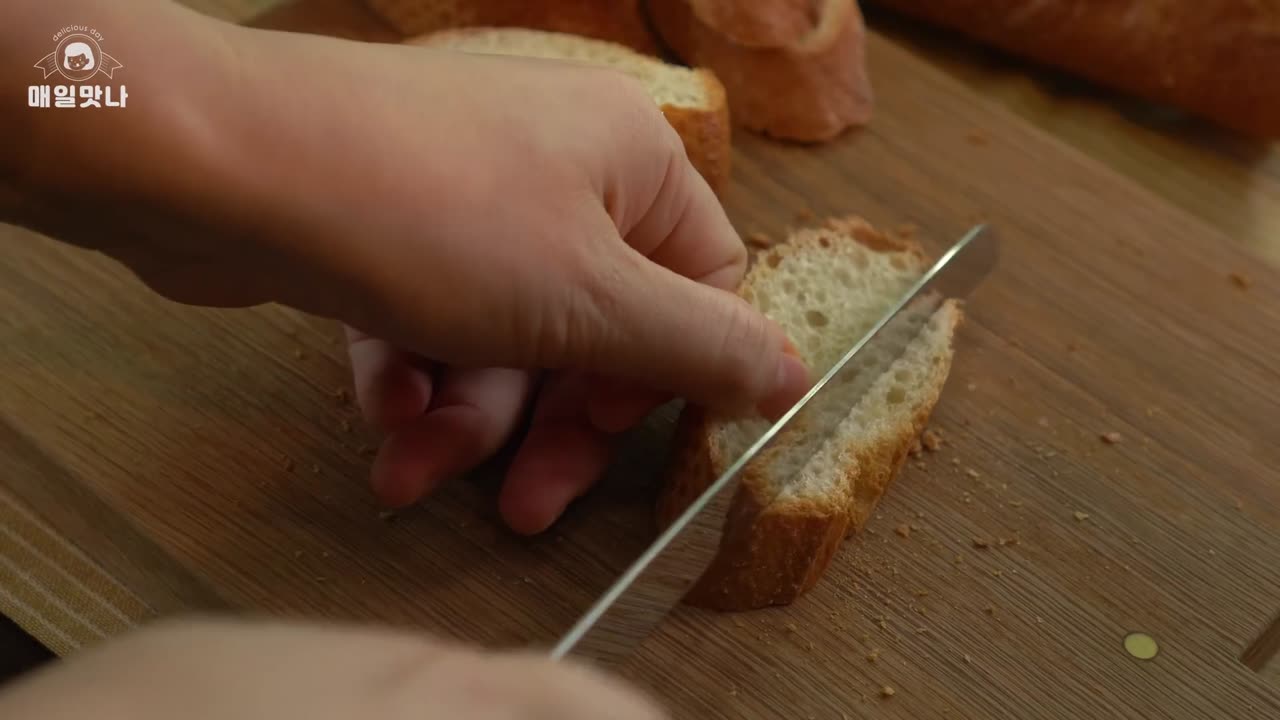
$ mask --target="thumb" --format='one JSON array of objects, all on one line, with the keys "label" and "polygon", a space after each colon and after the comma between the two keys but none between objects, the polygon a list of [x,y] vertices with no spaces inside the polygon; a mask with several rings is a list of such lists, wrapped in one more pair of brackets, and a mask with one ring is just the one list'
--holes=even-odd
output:
[{"label": "thumb", "polygon": [[692,280],[631,251],[632,271],[615,275],[604,320],[615,328],[625,328],[625,332],[604,333],[594,353],[598,366],[591,370],[642,383],[656,390],[673,393],[698,404],[732,414],[758,413],[775,419],[793,405],[810,387],[809,373],[780,327],[734,293]]}]

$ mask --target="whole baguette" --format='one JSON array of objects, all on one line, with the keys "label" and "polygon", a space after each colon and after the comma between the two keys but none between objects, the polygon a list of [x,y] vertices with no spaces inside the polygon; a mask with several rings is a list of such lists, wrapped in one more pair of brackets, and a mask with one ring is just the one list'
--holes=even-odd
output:
[{"label": "whole baguette", "polygon": [[951,28],[1006,51],[1081,76],[1100,85],[1197,115],[1236,131],[1265,138],[1280,137],[1280,3],[1275,0],[873,0],[881,5],[940,26]]},{"label": "whole baguette", "polygon": [[568,33],[619,43],[643,53],[652,54],[657,53],[657,43],[649,30],[638,0],[364,0],[366,5],[404,36],[416,36],[447,29],[466,27],[514,27]]},{"label": "whole baguette", "polygon": [[712,69],[725,86],[734,123],[778,139],[810,143],[831,140],[849,128],[867,124],[872,117],[874,99],[865,61],[865,25],[855,0],[820,0],[817,18],[800,38],[784,46],[757,47],[737,43],[727,33],[702,21],[688,0],[647,0],[650,18],[665,43],[686,63]]}]

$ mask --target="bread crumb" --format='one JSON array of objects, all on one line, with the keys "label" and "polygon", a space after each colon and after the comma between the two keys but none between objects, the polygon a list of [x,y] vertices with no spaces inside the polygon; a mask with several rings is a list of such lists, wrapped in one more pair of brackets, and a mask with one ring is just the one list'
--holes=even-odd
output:
[{"label": "bread crumb", "polygon": [[975,469],[969,468],[965,470],[965,474],[971,478],[976,479],[980,477],[980,473]]},{"label": "bread crumb", "polygon": [[964,654],[963,659],[965,663],[971,663],[972,661],[971,656],[968,654]]},{"label": "bread crumb", "polygon": [[914,437],[908,451],[908,455],[911,457],[917,457],[922,453],[923,449],[922,440],[918,437]]},{"label": "bread crumb", "polygon": [[924,634],[928,633],[928,629],[924,627],[917,627],[915,630],[916,634]]},{"label": "bread crumb", "polygon": [[814,221],[816,218],[814,211],[807,207],[802,207],[796,211],[795,217],[798,222],[810,223]]},{"label": "bread crumb", "polygon": [[889,698],[893,697],[896,693],[895,689],[890,686],[886,685],[881,688],[880,693],[883,698]]},{"label": "bread crumb", "polygon": [[994,615],[995,609],[994,605],[989,604],[984,608],[984,612],[989,615]]},{"label": "bread crumb", "polygon": [[962,555],[956,554],[953,561],[956,565],[963,564],[964,560]]},{"label": "bread crumb", "polygon": [[736,687],[730,686],[728,690],[728,694],[735,697],[738,695],[738,691]]},{"label": "bread crumb", "polygon": [[895,228],[895,233],[903,239],[910,240],[914,238],[919,231],[919,227],[913,223],[907,222],[899,225]]},{"label": "bread crumb", "polygon": [[798,632],[798,626],[793,622],[786,622],[783,627],[788,633],[794,633]]},{"label": "bread crumb", "polygon": [[333,397],[342,404],[347,404],[350,402],[351,398],[350,394],[346,388],[340,387],[333,391]]},{"label": "bread crumb", "polygon": [[957,457],[953,457],[950,463],[954,466],[959,466],[961,463],[960,459]]},{"label": "bread crumb", "polygon": [[305,358],[305,354],[299,349],[293,349],[293,357],[296,359],[301,360]]},{"label": "bread crumb", "polygon": [[292,458],[286,455],[287,456],[283,456],[282,465],[283,463],[283,469],[288,472],[292,472],[294,470],[295,464]]},{"label": "bread crumb", "polygon": [[1037,424],[1042,427],[1049,427],[1050,423],[1047,417],[1042,416],[1037,419]]},{"label": "bread crumb", "polygon": [[1244,503],[1242,499],[1236,498],[1234,501],[1234,505],[1237,510],[1242,511],[1244,510]]},{"label": "bread crumb", "polygon": [[748,233],[745,237],[746,242],[748,245],[764,249],[772,247],[775,243],[769,236],[758,230],[755,230]]},{"label": "bread crumb", "polygon": [[991,571],[991,573],[994,577],[1002,577],[1003,575],[1003,571],[999,569],[995,569]]},{"label": "bread crumb", "polygon": [[1117,444],[1122,443],[1123,437],[1119,432],[1112,431],[1110,432],[1104,433],[1099,437],[1107,444]]},{"label": "bread crumb", "polygon": [[974,538],[972,541],[973,547],[981,549],[986,549],[990,547],[990,543],[988,540],[980,538]]},{"label": "bread crumb", "polygon": [[911,527],[907,524],[903,523],[898,525],[895,529],[895,532],[899,535],[904,538],[908,538],[911,533]]},{"label": "bread crumb", "polygon": [[396,512],[388,510],[378,512],[378,516],[379,520],[386,522],[393,522],[397,517]]},{"label": "bread crumb", "polygon": [[1077,522],[1082,522],[1090,518],[1090,514],[1078,510],[1073,512],[1073,516]]},{"label": "bread crumb", "polygon": [[976,390],[978,388],[977,387],[976,383],[971,382],[967,384],[966,389],[971,392]]},{"label": "bread crumb", "polygon": [[927,429],[923,435],[921,441],[925,449],[930,452],[935,452],[939,450],[943,443],[941,435],[932,429]]},{"label": "bread crumb", "polygon": [[1238,272],[1231,272],[1228,277],[1233,285],[1239,289],[1246,290],[1252,285],[1250,278]]},{"label": "bread crumb", "polygon": [[349,420],[344,418],[340,422],[340,426],[344,433],[348,433],[352,432],[353,428]]},{"label": "bread crumb", "polygon": [[998,544],[1003,547],[1009,545],[1017,545],[1020,543],[1020,539],[1016,535],[1012,537],[1004,538],[999,539]]},{"label": "bread crumb", "polygon": [[320,472],[320,468],[317,464],[312,464],[310,468],[311,473],[314,474],[319,474]]},{"label": "bread crumb", "polygon": [[1075,341],[1068,341],[1066,348],[1069,353],[1073,353],[1079,350],[1079,344]]}]

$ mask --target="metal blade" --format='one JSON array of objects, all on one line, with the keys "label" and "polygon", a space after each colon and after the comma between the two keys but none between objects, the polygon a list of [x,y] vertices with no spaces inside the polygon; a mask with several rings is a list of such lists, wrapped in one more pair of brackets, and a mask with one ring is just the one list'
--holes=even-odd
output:
[{"label": "metal blade", "polygon": [[902,310],[911,307],[910,318],[928,317],[947,298],[963,299],[973,291],[995,266],[998,254],[997,244],[984,225],[978,225],[952,246],[846,354],[785,414],[771,426],[665,530],[550,651],[552,659],[561,659],[571,654],[606,666],[620,664],[656,627],[709,566],[718,551],[729,507],[737,490],[741,471],[779,435],[818,393],[822,391],[862,351],[895,322],[908,322]]}]

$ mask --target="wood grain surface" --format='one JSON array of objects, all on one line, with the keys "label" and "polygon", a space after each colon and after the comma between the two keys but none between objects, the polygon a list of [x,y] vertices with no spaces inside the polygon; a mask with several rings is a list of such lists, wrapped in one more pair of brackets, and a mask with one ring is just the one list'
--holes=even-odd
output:
[{"label": "wood grain surface", "polygon": [[[909,222],[929,248],[942,248],[978,219],[990,220],[1005,245],[1001,269],[971,302],[950,382],[934,419],[945,445],[911,464],[890,490],[868,532],[849,541],[818,588],[794,606],[733,616],[679,609],[623,671],[659,695],[678,717],[896,718],[1275,717],[1280,713],[1280,676],[1273,661],[1251,670],[1241,658],[1280,609],[1280,445],[1277,441],[1280,275],[1204,204],[1178,202],[1183,193],[1139,178],[1195,175],[1153,145],[1128,148],[1153,168],[1127,171],[1088,153],[1092,135],[1049,132],[921,58],[909,43],[876,32],[868,50],[878,87],[879,115],[870,129],[821,148],[797,148],[740,134],[727,207],[742,232],[780,233],[803,213],[857,213],[893,229]],[[432,501],[392,519],[378,513],[363,485],[374,438],[361,429],[350,403],[344,353],[333,325],[277,307],[215,312],[166,303],[96,256],[23,234],[0,260],[0,465],[6,486],[162,613],[205,608],[393,623],[492,646],[546,645],[571,623],[651,538],[651,508],[671,407],[628,440],[607,481],[542,538],[515,539],[495,522],[492,470],[451,485]],[[1273,218],[1269,148],[1241,160],[1206,161],[1205,192],[1224,192],[1213,174],[1232,175]],[[369,17],[334,0],[317,1],[331,13],[317,31],[377,38]],[[1154,637],[1161,652],[1148,662],[1126,654],[1122,638],[1135,630]],[[207,9],[241,20],[262,6],[252,0]],[[306,9],[275,18],[299,29],[320,15]]]}]

